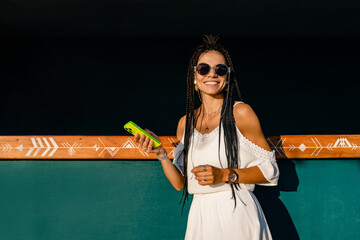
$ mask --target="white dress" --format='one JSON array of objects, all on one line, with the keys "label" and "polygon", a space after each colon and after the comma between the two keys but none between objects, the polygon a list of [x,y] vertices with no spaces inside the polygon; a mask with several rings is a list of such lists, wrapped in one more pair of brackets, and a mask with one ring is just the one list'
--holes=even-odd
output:
[{"label": "white dress", "polygon": [[[255,188],[255,184],[239,184],[241,189],[236,191],[237,204],[235,209],[230,185],[225,183],[214,185],[201,186],[195,178],[194,174],[189,171],[196,166],[208,164],[220,168],[227,168],[223,130],[221,132],[220,152],[221,166],[218,155],[219,133],[219,127],[218,127],[208,134],[201,134],[195,129],[190,141],[187,173],[188,175],[188,189],[189,193],[194,195],[189,213],[186,232],[185,239],[198,240],[204,239],[208,240],[213,239],[240,239],[249,240],[272,239],[265,217],[260,205],[255,196],[252,192]],[[268,151],[255,144],[245,137],[237,127],[237,131],[239,146],[239,168],[248,168],[254,166],[258,166],[264,176],[269,182],[257,185],[277,186],[279,172],[275,157],[275,150]],[[182,155],[184,137],[174,151],[174,159],[173,164],[183,173],[183,153]]]}]

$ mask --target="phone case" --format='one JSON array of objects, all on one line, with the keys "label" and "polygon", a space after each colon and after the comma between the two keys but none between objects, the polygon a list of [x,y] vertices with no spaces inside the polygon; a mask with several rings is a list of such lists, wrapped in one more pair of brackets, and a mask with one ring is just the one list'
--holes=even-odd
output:
[{"label": "phone case", "polygon": [[124,125],[124,129],[133,135],[135,135],[135,133],[138,133],[140,135],[145,134],[147,136],[154,142],[153,147],[155,148],[160,146],[161,144],[161,142],[156,139],[140,127],[133,122],[131,121],[130,121]]}]

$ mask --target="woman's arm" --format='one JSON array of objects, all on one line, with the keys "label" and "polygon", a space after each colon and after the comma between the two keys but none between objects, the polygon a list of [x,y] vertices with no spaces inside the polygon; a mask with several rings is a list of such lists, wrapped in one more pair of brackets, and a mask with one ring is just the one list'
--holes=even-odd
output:
[{"label": "woman's arm", "polygon": [[[257,145],[266,150],[271,151],[271,149],[266,140],[261,129],[260,123],[258,117],[249,105],[244,103],[239,103],[234,108],[234,115],[236,124],[239,129],[244,136],[252,142]],[[217,184],[223,182],[227,182],[230,173],[230,169],[222,169],[218,168],[208,165],[204,166],[198,166],[191,170],[195,173],[195,177],[199,182],[200,185],[210,185]],[[255,166],[247,168],[239,169],[234,169],[238,176],[238,179],[234,182],[239,183],[253,184],[258,183],[264,183],[268,182],[259,167]]]},{"label": "woman's arm", "polygon": [[[176,190],[180,191],[184,186],[184,177],[174,165],[168,156],[164,160],[160,160],[164,172],[167,178]],[[158,147],[153,149],[153,141],[144,135],[139,136],[138,134],[135,134],[134,141],[139,143],[139,147],[143,148],[148,153],[153,153],[157,154],[158,158],[165,156],[166,151],[162,144]],[[177,137],[180,142],[184,131],[185,123],[184,116],[179,122],[177,132]],[[146,131],[160,141],[159,137],[155,134],[149,130],[145,129]]]},{"label": "woman's arm", "polygon": [[[264,149],[271,152],[271,149],[265,138],[261,128],[260,122],[256,114],[253,110],[249,105],[244,103],[239,103],[234,108],[234,115],[236,124],[242,134],[248,139],[255,144]],[[268,182],[261,171],[256,165],[252,167],[243,169],[234,169],[238,175],[238,180],[235,182],[242,183],[247,183],[251,184]],[[226,170],[229,171],[229,169]],[[228,174],[225,175],[228,176]],[[228,181],[228,179],[225,180]]]}]

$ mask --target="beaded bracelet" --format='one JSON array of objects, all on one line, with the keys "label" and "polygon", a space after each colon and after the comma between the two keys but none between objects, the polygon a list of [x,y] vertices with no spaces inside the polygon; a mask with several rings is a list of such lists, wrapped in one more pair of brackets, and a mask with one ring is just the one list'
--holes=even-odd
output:
[{"label": "beaded bracelet", "polygon": [[168,156],[167,152],[165,150],[165,152],[164,156],[160,157],[158,155],[158,160],[163,161],[161,160],[165,160]]}]

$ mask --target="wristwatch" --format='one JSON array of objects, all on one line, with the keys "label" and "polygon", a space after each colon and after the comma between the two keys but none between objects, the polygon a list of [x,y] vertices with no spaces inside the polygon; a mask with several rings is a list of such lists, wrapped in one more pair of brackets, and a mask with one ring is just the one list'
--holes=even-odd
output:
[{"label": "wristwatch", "polygon": [[226,183],[232,183],[236,182],[237,178],[238,180],[238,175],[235,171],[235,170],[230,168],[230,170],[229,168],[230,172],[228,178],[229,181],[226,181]]}]

